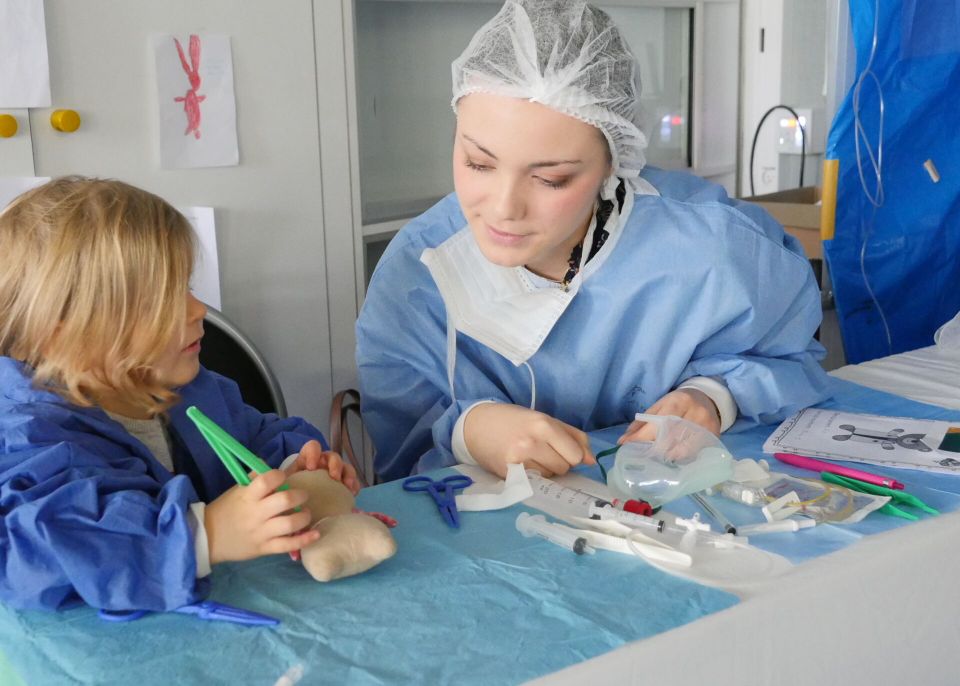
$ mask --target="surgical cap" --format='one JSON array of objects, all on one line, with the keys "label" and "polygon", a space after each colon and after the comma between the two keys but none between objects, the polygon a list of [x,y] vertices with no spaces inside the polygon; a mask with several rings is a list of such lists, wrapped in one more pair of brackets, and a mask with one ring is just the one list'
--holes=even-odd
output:
[{"label": "surgical cap", "polygon": [[508,0],[497,14],[476,33],[464,52],[452,64],[454,111],[460,98],[471,93],[480,92],[519,98],[537,102],[599,128],[607,140],[610,149],[614,174],[636,187],[637,178],[645,163],[646,137],[641,130],[639,65],[619,31],[607,14],[581,1],[561,0]]}]

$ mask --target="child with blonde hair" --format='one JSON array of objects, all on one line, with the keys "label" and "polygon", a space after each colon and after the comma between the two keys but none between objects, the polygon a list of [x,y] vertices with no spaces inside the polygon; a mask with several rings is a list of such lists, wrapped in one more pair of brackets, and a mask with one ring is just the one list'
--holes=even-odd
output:
[{"label": "child with blonde hair", "polygon": [[[169,610],[201,599],[209,585],[202,581],[214,563],[298,550],[317,539],[317,532],[302,531],[310,520],[309,510],[291,511],[306,502],[306,492],[294,489],[277,492],[289,472],[323,468],[355,492],[359,489],[354,470],[326,448],[322,433],[302,419],[263,414],[243,403],[235,383],[199,366],[205,308],[188,290],[196,242],[187,220],[162,199],[121,182],[73,177],[59,179],[21,195],[0,217],[0,601],[18,608],[61,609],[80,602],[110,610]],[[184,412],[193,404],[275,468],[289,456],[287,472],[275,469],[255,477],[248,487],[238,487]]]}]

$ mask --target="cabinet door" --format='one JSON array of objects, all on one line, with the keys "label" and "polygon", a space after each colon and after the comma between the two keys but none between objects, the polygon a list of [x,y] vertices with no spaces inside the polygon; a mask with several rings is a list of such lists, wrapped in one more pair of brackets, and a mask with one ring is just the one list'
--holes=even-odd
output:
[{"label": "cabinet door", "polygon": [[[47,0],[46,17],[54,107],[77,110],[84,123],[71,135],[54,131],[49,124],[50,110],[31,110],[36,175],[79,174],[118,178],[159,194],[176,206],[214,206],[216,213],[223,311],[255,342],[277,374],[291,412],[324,423],[332,390],[330,340],[320,156],[312,4],[309,0],[287,0],[281,3],[240,3],[230,0],[148,2],[144,0]],[[240,166],[205,169],[163,170],[159,166],[157,98],[150,38],[153,33],[217,33],[231,36],[240,156]]]}]

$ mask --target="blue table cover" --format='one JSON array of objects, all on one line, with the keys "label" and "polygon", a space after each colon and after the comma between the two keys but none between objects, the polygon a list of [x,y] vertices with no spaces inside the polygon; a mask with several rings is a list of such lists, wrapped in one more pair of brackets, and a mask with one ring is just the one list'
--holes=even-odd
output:
[{"label": "blue table cover", "polygon": [[637,558],[604,551],[582,557],[538,538],[522,538],[513,525],[521,506],[502,511],[461,513],[463,528],[454,531],[443,522],[431,498],[423,493],[404,493],[396,482],[362,491],[359,506],[395,515],[400,525],[393,530],[399,549],[395,557],[363,575],[325,584],[313,581],[302,567],[285,556],[218,566],[213,575],[213,599],[281,618],[277,628],[248,628],[176,614],[151,615],[130,623],[106,623],[87,607],[59,613],[19,612],[0,606],[0,685],[122,683],[135,685],[232,683],[271,685],[291,667],[301,664],[305,671],[301,684],[512,684],[543,675],[734,605],[735,596],[660,573]]},{"label": "blue table cover", "polygon": [[[520,505],[500,512],[462,513],[463,527],[459,532],[446,527],[428,495],[404,493],[397,482],[362,491],[359,506],[395,515],[401,522],[394,532],[399,548],[396,556],[368,573],[329,584],[315,583],[300,566],[281,556],[218,567],[213,576],[213,599],[279,617],[283,623],[278,628],[247,628],[174,614],[152,615],[129,624],[103,623],[89,607],[53,614],[0,609],[0,684],[13,686],[55,683],[132,683],[136,684],[205,683],[271,684],[292,666],[303,665],[303,684],[512,684],[540,676],[734,605],[735,596],[668,576],[637,559],[603,551],[582,558],[537,538],[524,539],[513,526]],[[874,514],[854,526],[822,525],[802,532],[753,537],[752,542],[797,562],[845,547],[865,535],[911,524],[906,520]],[[876,414],[960,421],[960,413],[835,380],[833,398],[821,407]],[[895,477],[932,506],[947,512],[960,508],[960,477],[909,470],[870,468]],[[722,438],[737,457],[764,457],[760,447],[775,427],[738,427]],[[712,501],[736,523],[759,520],[759,511],[716,498]],[[623,427],[600,432],[593,437],[597,450],[615,441]],[[688,516],[696,507],[685,497],[668,505],[669,511]],[[775,469],[803,477],[804,471],[774,462]],[[599,479],[595,468],[581,470]]]}]

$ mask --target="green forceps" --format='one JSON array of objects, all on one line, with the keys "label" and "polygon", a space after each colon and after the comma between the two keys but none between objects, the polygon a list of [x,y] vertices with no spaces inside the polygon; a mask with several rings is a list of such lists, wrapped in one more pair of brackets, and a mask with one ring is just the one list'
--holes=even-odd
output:
[{"label": "green forceps", "polygon": [[[243,486],[249,485],[251,481],[246,470],[241,466],[241,462],[248,468],[260,474],[268,471],[272,468],[204,414],[195,406],[190,406],[186,411],[187,416],[192,420],[201,434],[233,477],[237,483]],[[278,490],[286,490],[290,487],[284,483]]]},{"label": "green forceps", "polygon": [[821,472],[820,477],[823,481],[848,488],[855,491],[890,497],[890,502],[879,508],[877,512],[914,521],[919,520],[918,516],[900,509],[897,505],[911,506],[930,514],[939,514],[939,511],[927,505],[914,495],[898,490],[866,483],[858,480],[831,473]]}]

